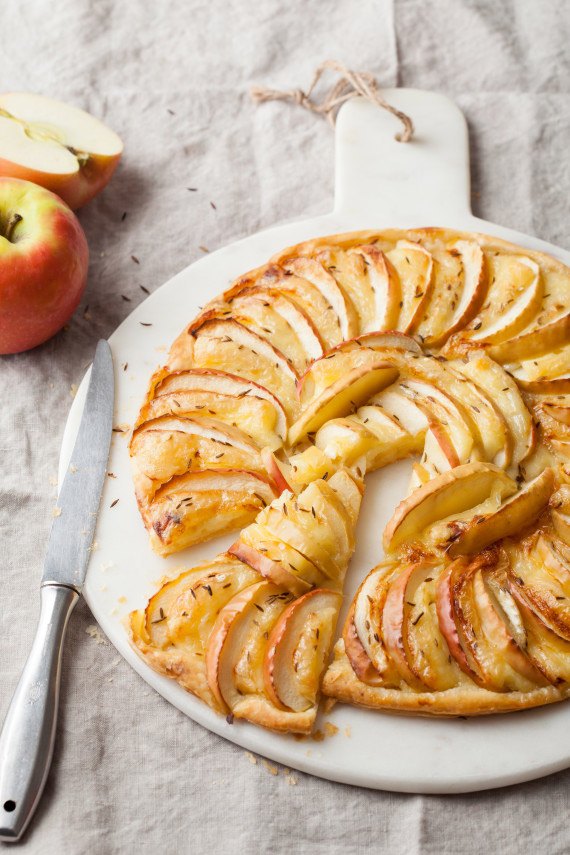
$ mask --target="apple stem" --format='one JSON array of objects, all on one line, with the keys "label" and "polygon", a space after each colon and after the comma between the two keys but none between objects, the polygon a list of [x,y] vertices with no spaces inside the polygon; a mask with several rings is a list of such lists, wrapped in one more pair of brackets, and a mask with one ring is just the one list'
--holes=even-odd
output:
[{"label": "apple stem", "polygon": [[16,213],[12,213],[8,221],[4,232],[4,236],[8,241],[12,242],[12,237],[14,230],[17,225],[23,218],[20,214]]}]

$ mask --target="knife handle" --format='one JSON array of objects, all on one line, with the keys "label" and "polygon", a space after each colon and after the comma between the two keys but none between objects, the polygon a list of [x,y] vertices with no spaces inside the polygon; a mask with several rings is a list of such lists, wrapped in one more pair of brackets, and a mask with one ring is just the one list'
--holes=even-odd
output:
[{"label": "knife handle", "polygon": [[78,592],[68,586],[46,583],[41,588],[41,606],[39,622],[32,647],[10,705],[0,737],[0,841],[15,842],[20,838],[33,814],[45,785],[53,753],[58,707],[63,643],[69,617],[79,597]]}]

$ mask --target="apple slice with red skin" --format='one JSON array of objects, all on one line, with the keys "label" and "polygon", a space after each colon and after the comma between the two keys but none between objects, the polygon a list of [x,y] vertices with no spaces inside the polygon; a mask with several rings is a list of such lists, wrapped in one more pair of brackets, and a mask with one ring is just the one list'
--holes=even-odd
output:
[{"label": "apple slice with red skin", "polygon": [[317,704],[321,676],[327,663],[342,598],[340,594],[327,590],[317,589],[307,593],[292,603],[284,610],[271,631],[264,660],[264,682],[266,694],[277,707],[301,712]]},{"label": "apple slice with red skin", "polygon": [[[267,389],[254,382],[222,371],[194,368],[183,371],[170,372],[160,380],[154,389],[154,394],[156,405],[160,406],[158,399],[166,395],[170,397],[176,393],[191,393],[200,394],[209,393],[245,403],[244,399],[254,399],[264,401],[274,410],[275,418],[272,428],[281,441],[285,441],[287,433],[287,416],[280,401]],[[206,407],[206,401],[199,403]],[[149,407],[153,405],[154,401],[150,401]]]},{"label": "apple slice with red skin", "polygon": [[455,513],[460,513],[479,504],[489,496],[493,489],[498,489],[503,497],[516,492],[516,483],[497,467],[488,463],[473,462],[459,466],[432,479],[412,493],[398,505],[384,532],[383,539],[384,547],[387,552],[396,550],[401,544],[421,535],[422,531],[439,519],[444,519]]},{"label": "apple slice with red skin", "polygon": [[288,260],[282,265],[285,270],[307,280],[312,285],[319,290],[327,302],[330,312],[336,317],[342,340],[351,339],[359,333],[359,324],[358,315],[351,301],[332,275],[317,260],[304,257],[297,257]]},{"label": "apple slice with red skin", "polygon": [[507,259],[511,257],[516,268],[506,271],[506,275],[492,275],[493,282],[487,294],[488,304],[466,329],[464,333],[470,341],[497,344],[510,340],[530,324],[541,309],[544,288],[539,266],[534,260],[525,256],[499,256],[497,260],[503,268],[507,263]]},{"label": "apple slice with red skin", "polygon": [[394,382],[398,375],[397,369],[385,361],[381,356],[365,368],[356,368],[341,377],[308,404],[298,419],[289,430],[289,443],[294,445],[309,434],[317,431],[323,424],[331,419],[344,416],[349,414],[371,398],[377,392]]},{"label": "apple slice with red skin", "polygon": [[297,375],[285,356],[277,351],[268,341],[232,319],[202,318],[185,330],[173,343],[169,356],[169,365],[172,370],[201,369],[222,371],[230,364],[234,374],[272,391],[289,417],[296,415],[298,405],[295,387]]},{"label": "apple slice with red skin", "polygon": [[80,208],[104,188],[111,178],[121,157],[123,145],[119,137],[101,122],[81,109],[44,96],[30,93],[10,93],[0,95],[0,172],[2,176],[30,181],[55,193],[73,209]]},{"label": "apple slice with red skin", "polygon": [[570,335],[570,311],[541,326],[527,332],[523,331],[518,335],[502,343],[491,345],[487,351],[489,356],[498,363],[508,363],[518,360],[529,359],[547,353],[568,342]]},{"label": "apple slice with red skin", "polygon": [[[202,470],[174,477],[157,490],[149,506],[141,505],[143,518],[150,533],[152,546],[160,555],[166,555],[229,530],[247,525],[263,507],[271,502],[276,494],[271,482],[259,473],[236,470]],[[176,535],[173,541],[174,530]]]},{"label": "apple slice with red skin", "polygon": [[477,553],[498,540],[513,535],[523,530],[538,518],[547,505],[554,488],[554,472],[549,467],[533,480],[523,485],[519,492],[505,500],[495,512],[481,516],[472,517],[457,534],[446,552],[452,559],[460,555]]},{"label": "apple slice with red skin", "polygon": [[466,361],[458,360],[453,362],[454,368],[478,387],[492,400],[502,413],[511,432],[513,440],[513,451],[511,465],[513,471],[532,453],[535,447],[537,436],[531,415],[526,407],[515,382],[505,370],[481,351],[476,351],[468,357]]},{"label": "apple slice with red skin", "polygon": [[[255,522],[246,527],[241,533],[236,543],[245,545],[269,561],[271,565],[249,552],[247,558],[239,560],[245,560],[253,566],[263,575],[279,584],[276,573],[280,572],[274,564],[278,565],[295,578],[310,587],[334,587],[331,580],[310,561],[290,544],[282,541],[260,523]],[[229,551],[237,555],[234,544]],[[270,572],[265,572],[263,567],[267,568]]]},{"label": "apple slice with red skin", "polygon": [[[484,636],[488,644],[492,645],[494,655],[503,660],[509,667],[532,685],[549,685],[543,673],[539,671],[516,641],[490,593],[485,581],[486,570],[478,569],[473,576],[473,592],[475,605],[479,615]],[[530,688],[523,684],[516,687],[523,691]],[[480,643],[476,651],[479,652]]]},{"label": "apple slice with red skin", "polygon": [[442,570],[441,566],[427,564],[422,573],[411,575],[404,597],[403,643],[408,667],[419,681],[433,691],[444,691],[467,682],[465,676],[451,655],[445,639],[440,630],[436,604],[437,580]]},{"label": "apple slice with red skin", "polygon": [[383,252],[378,247],[370,245],[363,245],[351,251],[361,256],[367,268],[369,284],[373,295],[373,312],[368,315],[368,322],[360,325],[365,332],[374,331],[397,330],[402,295],[400,281],[394,269]]},{"label": "apple slice with red skin", "polygon": [[570,401],[564,404],[550,400],[541,401],[540,406],[550,417],[567,426],[570,426]]},{"label": "apple slice with red skin", "polygon": [[433,259],[431,253],[420,244],[405,240],[398,240],[395,247],[386,253],[387,258],[396,271],[400,282],[402,301],[398,323],[398,329],[409,334],[415,331],[420,323],[428,306],[433,287]]},{"label": "apple slice with red skin", "polygon": [[513,597],[516,601],[524,624],[527,637],[526,652],[539,671],[543,673],[550,682],[556,685],[562,682],[570,682],[570,642],[563,639],[551,630],[534,611],[529,608],[525,600],[521,598],[517,585],[511,580],[508,585]]},{"label": "apple slice with red skin", "polygon": [[238,429],[207,417],[196,418],[163,416],[143,423],[135,431],[130,443],[130,452],[140,470],[153,480],[164,483],[175,475],[179,475],[192,469],[248,469],[252,471],[262,472],[264,468],[258,448]]},{"label": "apple slice with red skin", "polygon": [[296,576],[281,563],[240,540],[229,546],[228,552],[257,571],[266,579],[298,596],[304,594],[312,587],[300,577]]},{"label": "apple slice with red skin", "polygon": [[387,653],[382,634],[382,615],[391,580],[397,569],[395,562],[383,562],[370,572],[360,586],[355,597],[343,631],[345,650],[352,667],[359,679],[372,685],[399,686],[401,677]]},{"label": "apple slice with red skin", "polygon": [[461,670],[474,682],[478,682],[480,678],[472,659],[467,657],[459,632],[455,608],[455,589],[457,578],[462,576],[467,571],[468,561],[464,558],[459,558],[446,567],[438,578],[436,590],[436,604],[439,627],[446,642],[451,655]]},{"label": "apple slice with red skin", "polygon": [[290,465],[279,460],[270,448],[263,448],[261,451],[261,459],[268,475],[276,485],[279,495],[285,491],[293,493],[297,491],[291,486],[288,470]]},{"label": "apple slice with red skin", "polygon": [[518,602],[522,601],[556,634],[570,642],[570,571],[559,561],[545,559],[549,551],[542,538],[536,536],[511,552],[511,565],[508,572],[512,592]]},{"label": "apple slice with red skin", "polygon": [[236,596],[220,610],[209,638],[206,656],[206,669],[208,684],[220,707],[233,712],[239,718],[239,701],[247,694],[263,694],[263,652],[267,645],[264,633],[269,633],[280,615],[294,596],[267,581],[262,581],[247,588]]},{"label": "apple slice with red skin", "polygon": [[387,653],[399,672],[403,680],[411,687],[419,691],[425,691],[428,685],[411,669],[406,644],[407,626],[411,610],[410,602],[417,587],[433,569],[433,565],[422,562],[404,565],[390,585],[386,598],[382,614],[382,635]]}]

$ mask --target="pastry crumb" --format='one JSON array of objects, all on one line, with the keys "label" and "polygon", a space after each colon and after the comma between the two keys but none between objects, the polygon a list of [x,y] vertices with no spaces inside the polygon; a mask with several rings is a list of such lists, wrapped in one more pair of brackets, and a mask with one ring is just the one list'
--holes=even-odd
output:
[{"label": "pastry crumb", "polygon": [[323,706],[323,712],[326,714],[330,713],[333,708],[336,704],[338,702],[334,699],[332,698],[328,698],[324,701]]},{"label": "pastry crumb", "polygon": [[126,603],[127,601],[127,600],[126,596],[122,595],[123,596],[118,597],[118,602],[122,604]]},{"label": "pastry crumb", "polygon": [[344,733],[346,737],[350,738],[352,734],[351,733],[351,728],[350,726],[346,726],[344,729]]},{"label": "pastry crumb", "polygon": [[57,506],[52,509],[52,516],[55,518],[59,517],[61,515],[62,511],[63,510],[59,507]]},{"label": "pastry crumb", "polygon": [[326,737],[331,737],[335,735],[339,732],[339,728],[331,722],[326,721],[324,725],[324,729]]},{"label": "pastry crumb", "polygon": [[267,760],[263,760],[263,764],[267,770],[271,775],[276,776],[280,773],[278,767],[268,762]]},{"label": "pastry crumb", "polygon": [[57,476],[51,476],[50,475],[49,480],[50,485],[55,486],[57,486],[58,482],[58,480]]},{"label": "pastry crumb", "polygon": [[294,775],[290,773],[289,774],[285,776],[288,785],[291,786],[295,786],[299,783],[298,782]]},{"label": "pastry crumb", "polygon": [[76,395],[78,390],[78,386],[75,384],[71,384],[70,389],[70,396],[74,399]]},{"label": "pastry crumb", "polygon": [[92,624],[86,627],[85,632],[98,644],[105,644],[107,643],[105,638],[98,626],[96,624]]},{"label": "pastry crumb", "polygon": [[246,750],[245,755],[249,761],[252,765],[257,765],[258,761],[256,757],[251,752],[247,751]]},{"label": "pastry crumb", "polygon": [[122,423],[115,425],[113,428],[113,432],[118,433],[128,433],[130,430],[130,425],[127,423]]},{"label": "pastry crumb", "polygon": [[71,472],[73,474],[77,473],[78,469],[76,465],[72,464],[70,464],[69,468],[69,472]]},{"label": "pastry crumb", "polygon": [[319,729],[312,734],[312,739],[316,742],[321,742],[325,740],[325,734]]}]

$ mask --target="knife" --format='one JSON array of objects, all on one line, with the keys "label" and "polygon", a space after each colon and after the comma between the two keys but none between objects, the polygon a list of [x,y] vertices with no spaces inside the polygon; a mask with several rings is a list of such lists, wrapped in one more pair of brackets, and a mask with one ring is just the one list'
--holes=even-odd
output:
[{"label": "knife", "polygon": [[89,561],[99,505],[106,474],[113,422],[114,382],[112,354],[107,342],[101,339],[97,346],[81,422],[71,458],[58,499],[58,510],[51,529],[40,588],[40,617],[32,647],[9,708],[0,737],[0,841],[14,842],[20,839],[36,808],[44,787],[52,758],[57,718],[63,644],[69,617],[81,593]]}]

